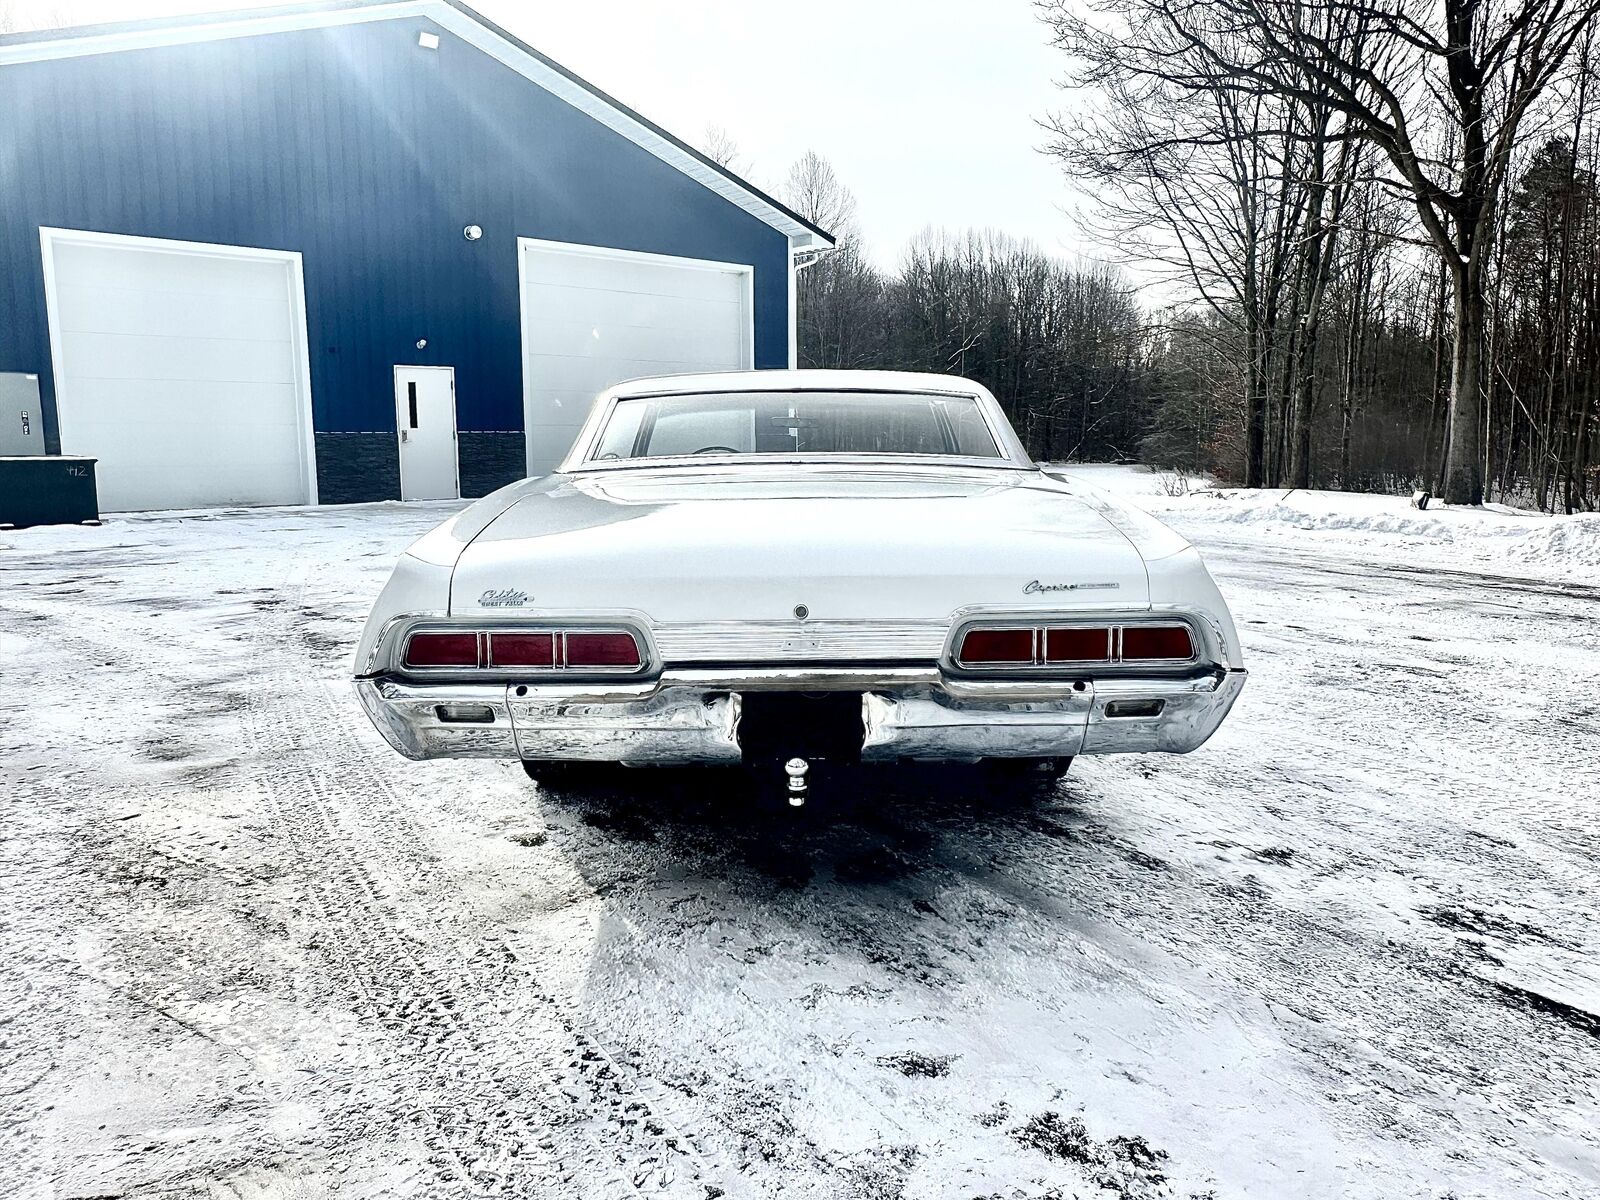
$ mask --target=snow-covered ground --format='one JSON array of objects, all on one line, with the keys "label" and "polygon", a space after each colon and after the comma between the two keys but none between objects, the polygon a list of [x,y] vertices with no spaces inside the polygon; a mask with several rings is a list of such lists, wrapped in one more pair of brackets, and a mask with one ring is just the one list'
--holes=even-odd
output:
[{"label": "snow-covered ground", "polygon": [[1084,759],[1053,795],[993,796],[961,772],[867,774],[795,817],[741,806],[715,774],[628,774],[586,794],[540,791],[512,763],[404,763],[367,727],[344,682],[358,625],[397,552],[450,507],[393,505],[117,518],[100,529],[40,529],[0,535],[0,1197],[932,1197],[1592,1197],[1600,1194],[1600,595],[1584,520],[1418,513],[1391,499],[1164,497],[1147,474],[1092,468],[1095,482],[1134,492],[1202,545],[1237,614],[1253,678],[1223,732],[1194,756]]},{"label": "snow-covered ground", "polygon": [[1303,542],[1362,561],[1377,557],[1496,573],[1519,573],[1579,583],[1600,584],[1600,512],[1562,516],[1495,505],[1478,508],[1455,508],[1434,500],[1425,511],[1414,508],[1406,497],[1296,489],[1252,490],[1216,487],[1210,481],[1132,467],[1099,465],[1062,465],[1054,468],[1132,500],[1178,527],[1198,543],[1234,538],[1265,546],[1292,546]]}]

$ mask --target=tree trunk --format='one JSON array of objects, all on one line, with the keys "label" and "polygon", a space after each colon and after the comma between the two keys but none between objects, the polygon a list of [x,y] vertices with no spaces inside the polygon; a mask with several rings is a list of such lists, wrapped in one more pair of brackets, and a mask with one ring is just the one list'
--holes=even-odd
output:
[{"label": "tree trunk", "polygon": [[1287,343],[1284,349],[1282,367],[1278,382],[1278,392],[1274,406],[1275,423],[1272,433],[1272,446],[1268,484],[1272,487],[1281,487],[1288,468],[1289,422],[1298,355],[1300,324],[1298,293],[1296,294],[1290,315],[1291,321]]},{"label": "tree trunk", "polygon": [[1446,300],[1450,290],[1449,270],[1441,263],[1439,273],[1439,285],[1434,297],[1431,345],[1433,352],[1433,384],[1430,401],[1427,443],[1431,449],[1433,433],[1437,429],[1439,433],[1437,468],[1432,477],[1432,486],[1435,494],[1442,494],[1445,472],[1445,465],[1450,435],[1450,408],[1448,395],[1449,377],[1449,364],[1445,349]]},{"label": "tree trunk", "polygon": [[1266,482],[1266,431],[1267,381],[1259,322],[1253,311],[1246,313],[1246,397],[1247,445],[1245,486],[1253,488],[1263,487]]},{"label": "tree trunk", "polygon": [[1450,402],[1449,441],[1445,464],[1444,496],[1448,503],[1475,506],[1483,504],[1482,400],[1480,378],[1487,302],[1480,280],[1470,264],[1454,272],[1454,307],[1455,327],[1452,360],[1452,390]]},{"label": "tree trunk", "polygon": [[1345,345],[1345,367],[1342,381],[1340,446],[1338,476],[1338,488],[1351,491],[1351,451],[1358,379],[1361,369],[1365,342],[1371,266],[1366,257],[1365,234],[1355,260],[1358,275],[1354,282]]},{"label": "tree trunk", "polygon": [[1319,323],[1313,313],[1306,319],[1300,349],[1299,376],[1295,391],[1292,416],[1290,424],[1291,434],[1289,485],[1295,488],[1309,488],[1311,484],[1312,418],[1319,333]]}]

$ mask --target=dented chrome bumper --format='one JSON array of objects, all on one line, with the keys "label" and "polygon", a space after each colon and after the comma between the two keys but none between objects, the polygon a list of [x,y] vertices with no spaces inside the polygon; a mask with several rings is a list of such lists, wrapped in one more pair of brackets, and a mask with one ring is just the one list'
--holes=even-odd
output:
[{"label": "dented chrome bumper", "polygon": [[420,683],[384,676],[356,680],[359,699],[378,730],[396,750],[410,758],[477,757],[654,764],[739,763],[741,696],[752,691],[850,692],[862,695],[861,759],[867,761],[1050,757],[1129,752],[1187,752],[1205,743],[1227,715],[1246,681],[1244,670],[1221,670],[1187,679],[1140,677],[1070,681],[959,678],[929,669],[809,668],[667,671],[654,680],[589,683]]}]

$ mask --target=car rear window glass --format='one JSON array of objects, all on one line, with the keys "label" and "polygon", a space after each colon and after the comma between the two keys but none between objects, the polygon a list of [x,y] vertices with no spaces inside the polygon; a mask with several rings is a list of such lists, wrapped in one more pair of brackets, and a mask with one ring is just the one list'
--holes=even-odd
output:
[{"label": "car rear window glass", "polygon": [[981,458],[1003,457],[981,409],[974,398],[914,393],[863,393],[812,391],[697,394],[626,398],[616,402],[591,457],[595,461],[656,457],[735,455],[945,455]]}]

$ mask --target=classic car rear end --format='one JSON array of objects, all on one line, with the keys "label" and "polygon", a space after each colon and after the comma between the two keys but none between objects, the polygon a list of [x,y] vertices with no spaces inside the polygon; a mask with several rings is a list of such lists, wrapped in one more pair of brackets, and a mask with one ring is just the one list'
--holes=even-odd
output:
[{"label": "classic car rear end", "polygon": [[375,607],[357,656],[357,687],[368,714],[393,747],[411,757],[510,757],[530,762],[729,763],[818,753],[864,760],[1065,761],[1084,753],[1193,750],[1224,718],[1245,680],[1229,613],[1194,549],[1147,516],[1030,464],[984,389],[949,377],[820,372],[764,373],[636,381],[603,396],[560,473],[514,485],[480,501],[410,548]]}]

